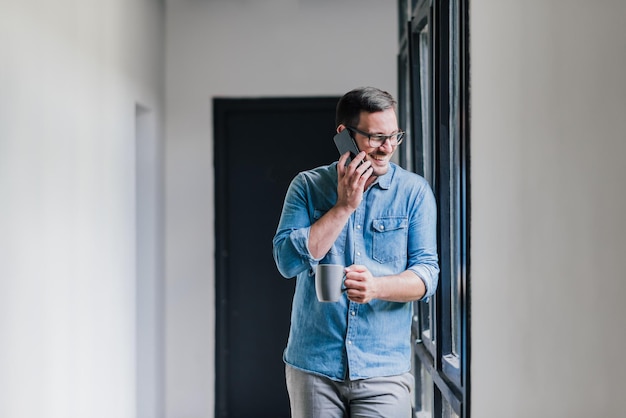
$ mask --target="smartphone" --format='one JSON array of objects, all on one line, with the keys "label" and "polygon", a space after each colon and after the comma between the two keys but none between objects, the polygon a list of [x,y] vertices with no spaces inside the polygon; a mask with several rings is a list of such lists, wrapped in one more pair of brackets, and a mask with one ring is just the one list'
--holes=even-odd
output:
[{"label": "smartphone", "polygon": [[348,129],[344,129],[339,133],[334,136],[334,141],[338,150],[341,155],[349,151],[350,155],[347,160],[345,165],[348,165],[355,156],[360,152],[353,138],[352,138]]}]

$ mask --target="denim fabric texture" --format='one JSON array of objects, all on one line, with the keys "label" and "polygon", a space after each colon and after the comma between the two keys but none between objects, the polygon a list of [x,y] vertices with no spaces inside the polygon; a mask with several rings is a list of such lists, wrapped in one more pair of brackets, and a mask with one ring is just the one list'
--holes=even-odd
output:
[{"label": "denim fabric texture", "polygon": [[396,375],[404,373],[411,369],[410,331],[414,304],[374,300],[364,305],[349,301],[344,293],[338,303],[318,303],[315,291],[315,269],[318,263],[350,265],[357,264],[366,266],[375,277],[398,274],[408,269],[416,273],[424,282],[426,289],[425,299],[434,294],[439,274],[436,239],[436,205],[433,193],[426,180],[391,163],[388,171],[366,190],[359,208],[353,213],[329,252],[321,259],[313,258],[308,249],[308,238],[311,225],[333,207],[337,198],[337,172],[336,163],[299,173],[289,185],[273,245],[273,255],[279,271],[286,278],[296,278],[289,337],[283,358],[286,364],[304,371],[324,376],[337,381]]}]

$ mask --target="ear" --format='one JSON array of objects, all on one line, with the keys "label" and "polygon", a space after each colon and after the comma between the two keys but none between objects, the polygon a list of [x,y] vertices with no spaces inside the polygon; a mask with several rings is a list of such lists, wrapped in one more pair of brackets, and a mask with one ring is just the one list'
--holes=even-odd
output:
[{"label": "ear", "polygon": [[340,124],[337,128],[337,133],[339,133],[343,131],[345,128],[346,130],[346,126],[342,124]]}]

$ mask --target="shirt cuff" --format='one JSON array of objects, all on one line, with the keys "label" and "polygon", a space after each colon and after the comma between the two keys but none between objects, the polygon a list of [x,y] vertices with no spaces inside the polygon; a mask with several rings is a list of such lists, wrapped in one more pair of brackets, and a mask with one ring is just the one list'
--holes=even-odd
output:
[{"label": "shirt cuff", "polygon": [[431,296],[435,293],[436,287],[436,282],[434,284],[433,273],[429,267],[425,265],[418,265],[410,268],[410,270],[417,274],[417,275],[423,282],[425,286],[426,290],[425,295],[419,300],[426,301]]},{"label": "shirt cuff", "polygon": [[303,261],[308,263],[311,267],[311,268],[315,267],[322,258],[317,259],[313,257],[308,248],[308,243],[309,237],[310,227],[306,227],[292,231],[290,235],[290,239],[297,253],[299,254]]}]

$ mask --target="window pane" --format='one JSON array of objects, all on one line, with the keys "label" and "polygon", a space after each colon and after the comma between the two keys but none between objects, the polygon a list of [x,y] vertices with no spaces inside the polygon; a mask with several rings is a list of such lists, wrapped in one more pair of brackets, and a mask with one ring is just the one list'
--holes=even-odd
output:
[{"label": "window pane", "polygon": [[408,53],[401,56],[399,63],[400,67],[399,88],[399,118],[400,128],[406,132],[406,137],[399,150],[400,157],[402,160],[403,167],[410,171],[414,171],[415,169],[413,158],[413,142],[411,118],[411,88],[409,75],[410,67]]},{"label": "window pane", "polygon": [[452,407],[447,401],[446,399],[442,399],[442,418],[461,418],[454,411]]},{"label": "window pane", "polygon": [[432,418],[433,414],[434,396],[434,388],[433,381],[431,376],[418,358],[414,356],[415,360],[414,368],[416,377],[415,396],[415,418]]},{"label": "window pane", "polygon": [[430,66],[430,49],[429,26],[426,24],[419,34],[419,38],[420,98],[421,113],[422,117],[421,123],[422,135],[422,149],[424,165],[423,170],[424,176],[434,189],[434,171],[433,148],[430,125],[431,121]]},{"label": "window pane", "polygon": [[399,14],[399,38],[403,37],[406,31],[408,19],[410,12],[409,7],[410,9],[409,0],[399,0],[399,6],[398,10]]},{"label": "window pane", "polygon": [[449,83],[450,101],[449,113],[450,185],[450,212],[450,234],[451,312],[452,344],[452,353],[460,355],[461,333],[461,258],[460,251],[461,247],[460,198],[460,115],[460,65],[459,42],[459,7],[458,0],[450,0],[449,47],[450,55],[449,59],[450,65]]},{"label": "window pane", "polygon": [[420,326],[423,340],[429,341],[433,340],[430,332],[431,328],[431,310],[430,306],[431,304],[430,300],[427,302],[419,302],[420,316]]}]

